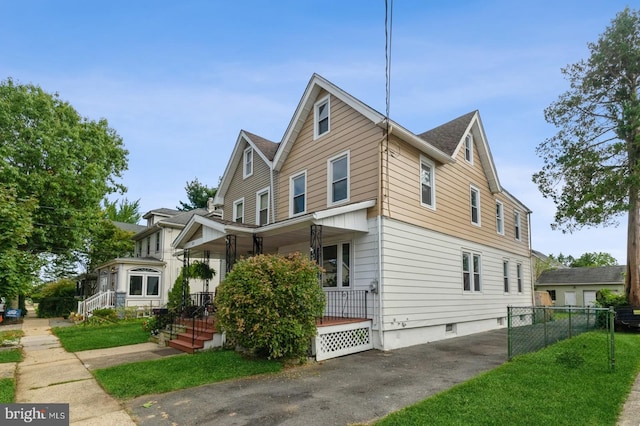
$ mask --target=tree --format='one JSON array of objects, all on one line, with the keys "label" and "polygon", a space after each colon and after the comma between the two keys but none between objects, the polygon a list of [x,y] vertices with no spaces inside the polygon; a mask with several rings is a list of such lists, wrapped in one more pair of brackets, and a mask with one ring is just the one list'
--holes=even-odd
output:
[{"label": "tree", "polygon": [[206,208],[207,206],[208,199],[214,197],[217,191],[217,188],[210,188],[199,182],[198,178],[194,178],[194,180],[186,183],[185,190],[187,194],[188,202],[179,201],[180,204],[177,208],[178,210],[185,211],[193,210],[199,208]]},{"label": "tree", "polygon": [[21,293],[27,290],[34,280],[39,266],[39,258],[29,251],[23,249],[33,229],[32,217],[37,203],[34,198],[18,199],[15,186],[6,186],[0,185],[0,295],[8,300],[14,298]]},{"label": "tree", "polygon": [[31,84],[23,85],[9,79],[0,83],[0,182],[10,182],[14,184],[16,201],[33,200],[36,205],[28,219],[32,229],[18,249],[30,255],[48,254],[53,258],[72,258],[73,252],[80,249],[95,228],[102,214],[100,204],[106,195],[118,191],[122,192],[126,189],[116,181],[127,167],[127,152],[123,147],[122,139],[108,124],[106,120],[93,121],[82,117],[68,102],[61,100],[58,94],[49,94],[39,87]]},{"label": "tree", "polygon": [[627,8],[615,17],[596,43],[589,43],[590,57],[561,70],[570,82],[570,88],[545,110],[545,119],[559,129],[557,134],[538,145],[537,152],[544,160],[543,168],[532,177],[544,196],[553,200],[557,209],[552,227],[571,232],[584,226],[615,225],[620,215],[628,213],[627,266],[625,285],[630,305],[640,305],[640,219],[639,215],[640,181],[640,14]]},{"label": "tree", "polygon": [[100,265],[118,257],[132,256],[135,249],[135,243],[132,239],[134,232],[126,231],[118,227],[110,220],[106,219],[102,219],[100,226],[97,226],[87,242],[86,263],[86,271],[92,271]]},{"label": "tree", "polygon": [[560,253],[557,257],[552,254],[549,255],[549,259],[561,265],[567,266],[571,266],[571,264],[575,262],[575,258],[573,256],[569,255],[565,256],[564,254]]},{"label": "tree", "polygon": [[613,266],[617,265],[617,261],[611,254],[602,252],[588,252],[576,259],[568,266],[575,267],[592,267],[609,266]]},{"label": "tree", "polygon": [[110,201],[106,199],[103,202],[104,206],[103,206],[106,218],[113,221],[135,224],[139,222],[142,216],[139,211],[140,207],[140,199],[130,202],[127,198],[123,198],[118,204],[118,200]]}]

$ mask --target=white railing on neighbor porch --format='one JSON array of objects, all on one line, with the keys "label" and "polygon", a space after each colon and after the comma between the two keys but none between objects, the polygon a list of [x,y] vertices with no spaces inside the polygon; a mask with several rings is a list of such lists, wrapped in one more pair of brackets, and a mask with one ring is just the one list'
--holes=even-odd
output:
[{"label": "white railing on neighbor porch", "polygon": [[83,301],[78,301],[78,306],[77,313],[84,317],[89,314],[91,314],[94,310],[98,309],[114,307],[115,305],[115,291],[109,290],[107,291],[98,293],[88,298]]}]

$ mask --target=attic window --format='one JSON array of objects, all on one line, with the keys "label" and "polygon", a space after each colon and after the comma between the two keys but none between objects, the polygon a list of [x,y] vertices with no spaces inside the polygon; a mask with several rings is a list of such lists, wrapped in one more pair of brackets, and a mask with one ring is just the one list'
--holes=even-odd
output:
[{"label": "attic window", "polygon": [[330,109],[329,97],[326,97],[317,102],[314,107],[314,140],[325,134],[329,132],[330,128],[330,123],[329,119]]},{"label": "attic window", "polygon": [[468,134],[465,139],[465,160],[470,163],[473,164],[473,136],[470,134]]},{"label": "attic window", "polygon": [[250,146],[249,148],[245,149],[244,153],[243,162],[244,165],[243,170],[243,178],[247,178],[253,174],[253,150]]}]

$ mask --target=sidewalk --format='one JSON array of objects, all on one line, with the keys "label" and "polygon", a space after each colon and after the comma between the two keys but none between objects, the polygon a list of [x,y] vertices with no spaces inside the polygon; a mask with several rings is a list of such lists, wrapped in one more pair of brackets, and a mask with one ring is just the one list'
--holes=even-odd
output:
[{"label": "sidewalk", "polygon": [[50,333],[49,319],[31,318],[27,315],[22,326],[25,335],[21,340],[25,358],[18,364],[16,382],[16,403],[69,403],[70,411],[70,425],[136,425],[121,404],[103,390],[81,361],[75,354],[66,352],[61,346],[58,338]]},{"label": "sidewalk", "polygon": [[640,376],[639,374],[635,381],[627,400],[624,405],[623,410],[618,420],[617,426],[640,426]]}]

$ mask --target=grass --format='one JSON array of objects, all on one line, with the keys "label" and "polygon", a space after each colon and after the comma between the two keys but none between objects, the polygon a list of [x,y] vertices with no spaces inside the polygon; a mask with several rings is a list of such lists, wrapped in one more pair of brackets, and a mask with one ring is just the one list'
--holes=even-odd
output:
[{"label": "grass", "polygon": [[[606,340],[601,332],[591,332],[561,342],[535,353],[520,356],[497,368],[439,394],[390,415],[377,422],[378,426],[401,425],[540,425],[544,424],[563,425],[615,425],[619,414],[640,369],[640,335],[616,333],[616,369],[612,372],[607,367],[607,351]],[[595,347],[599,350],[584,350]]]},{"label": "grass", "polygon": [[15,398],[15,383],[13,379],[0,379],[0,403],[13,403]]},{"label": "grass", "polygon": [[105,325],[88,325],[80,324],[73,326],[52,328],[54,333],[59,339],[62,345],[68,352],[75,352],[87,350],[107,348],[148,342],[150,337],[149,332],[142,330],[142,320],[131,320]]},{"label": "grass", "polygon": [[16,330],[8,330],[0,332],[0,345],[4,343],[7,340],[16,340],[24,336],[24,332],[22,330],[18,329]]},{"label": "grass", "polygon": [[22,352],[21,350],[16,348],[17,349],[1,350],[0,353],[0,363],[3,363],[18,362],[22,361]]},{"label": "grass", "polygon": [[230,379],[280,371],[283,367],[282,363],[270,360],[247,359],[233,351],[214,350],[199,352],[192,355],[181,355],[155,360],[131,363],[94,371],[95,376],[103,388],[112,395],[120,399],[131,398],[147,394],[162,393]]}]

